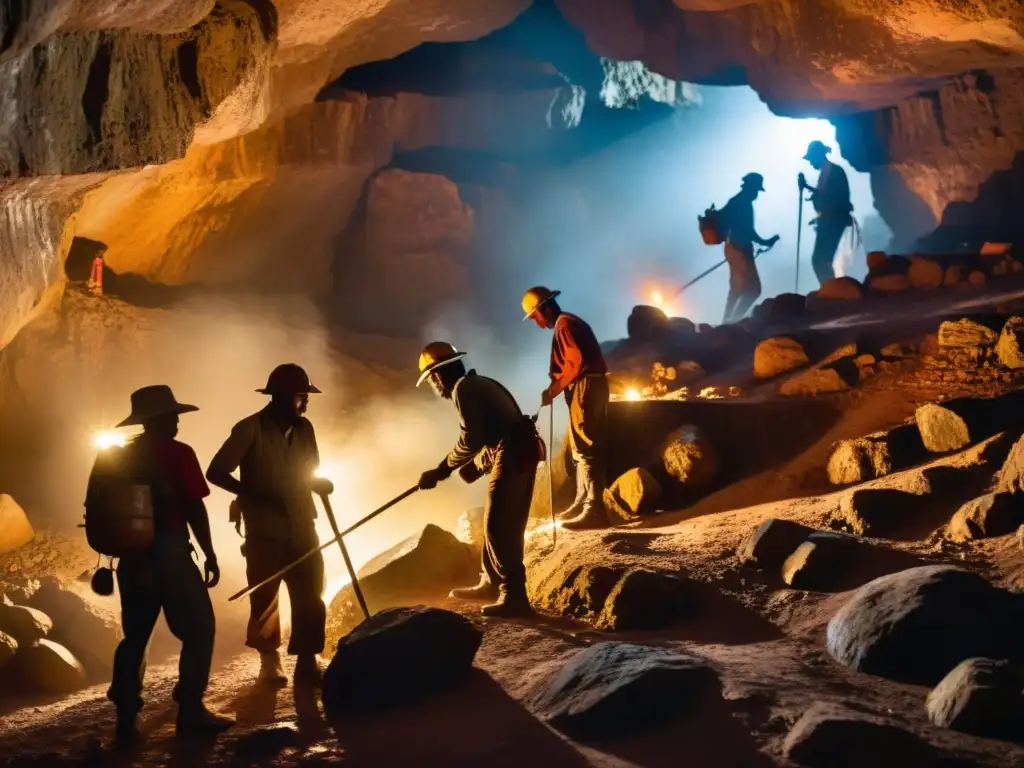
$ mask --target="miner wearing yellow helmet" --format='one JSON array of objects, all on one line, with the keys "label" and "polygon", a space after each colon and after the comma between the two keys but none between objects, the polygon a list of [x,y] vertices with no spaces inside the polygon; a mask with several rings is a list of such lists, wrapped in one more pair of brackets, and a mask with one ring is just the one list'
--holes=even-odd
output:
[{"label": "miner wearing yellow helmet", "polygon": [[564,392],[570,411],[569,441],[576,467],[577,494],[574,503],[560,515],[563,527],[572,530],[603,528],[610,525],[602,496],[606,486],[606,427],[609,390],[606,377],[607,366],[597,340],[590,326],[579,317],[562,311],[555,298],[561,293],[542,286],[536,286],[526,291],[522,301],[524,320],[533,319],[539,327],[554,330],[549,371],[551,383],[542,393],[542,405],[550,405],[556,396]]},{"label": "miner wearing yellow helmet", "polygon": [[482,554],[482,574],[478,586],[452,590],[452,598],[492,601],[481,609],[484,615],[511,617],[529,614],[532,610],[527,597],[525,567],[523,562],[524,536],[529,514],[538,463],[544,459],[544,450],[532,418],[524,416],[513,396],[499,382],[466,369],[462,361],[465,354],[446,342],[438,341],[427,345],[420,356],[418,386],[428,380],[438,396],[453,401],[460,418],[460,436],[455,446],[436,467],[423,473],[419,483],[421,489],[433,488],[457,469],[465,481],[472,482],[488,473],[489,479],[485,509],[485,541]]}]

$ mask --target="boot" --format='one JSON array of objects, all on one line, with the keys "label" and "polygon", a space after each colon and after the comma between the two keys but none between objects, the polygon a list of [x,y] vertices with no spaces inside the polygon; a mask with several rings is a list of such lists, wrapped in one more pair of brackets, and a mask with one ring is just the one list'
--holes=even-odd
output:
[{"label": "boot", "polygon": [[201,701],[197,704],[179,706],[176,728],[178,736],[210,736],[218,734],[226,730],[235,724],[234,719],[210,712]]},{"label": "boot", "polygon": [[526,594],[525,588],[510,590],[504,585],[499,590],[498,597],[495,603],[483,606],[481,610],[482,614],[489,617],[514,618],[529,616],[534,613]]},{"label": "boot", "polygon": [[563,521],[571,519],[579,515],[582,511],[586,498],[586,489],[584,479],[584,474],[580,469],[582,462],[577,462],[576,467],[576,496],[572,504],[566,509],[558,515],[558,520]]},{"label": "boot", "polygon": [[323,680],[323,673],[316,655],[314,654],[299,654],[296,664],[294,679],[295,684],[316,687],[322,686]]},{"label": "boot", "polygon": [[453,599],[477,601],[482,601],[495,600],[499,594],[499,589],[484,575],[479,584],[473,587],[458,588],[451,590],[449,597]]},{"label": "boot", "polygon": [[257,680],[257,684],[272,686],[282,686],[287,684],[287,678],[284,672],[280,656],[277,651],[270,652],[260,652],[261,661],[260,670]]},{"label": "boot", "polygon": [[563,522],[562,527],[570,531],[579,530],[591,530],[604,529],[610,527],[610,523],[603,499],[603,493],[605,489],[603,474],[594,464],[581,461],[577,466],[577,472],[583,473],[586,493],[582,511],[577,517]]},{"label": "boot", "polygon": [[133,746],[141,740],[141,735],[137,727],[137,713],[133,711],[118,711],[117,718],[114,741],[115,747],[121,749]]}]

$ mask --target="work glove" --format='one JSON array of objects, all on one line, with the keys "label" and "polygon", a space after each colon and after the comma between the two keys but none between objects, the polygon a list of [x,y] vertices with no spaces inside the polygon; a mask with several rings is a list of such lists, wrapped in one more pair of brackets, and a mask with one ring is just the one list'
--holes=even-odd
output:
[{"label": "work glove", "polygon": [[311,484],[311,488],[314,493],[321,496],[334,494],[334,486],[332,481],[326,478],[314,478]]},{"label": "work glove", "polygon": [[204,577],[205,583],[208,589],[216,587],[220,579],[220,570],[216,557],[209,557],[205,560],[204,567]]},{"label": "work glove", "polygon": [[435,488],[439,482],[445,479],[450,475],[450,471],[445,471],[438,467],[423,472],[420,478],[418,486],[423,490],[427,490]]}]

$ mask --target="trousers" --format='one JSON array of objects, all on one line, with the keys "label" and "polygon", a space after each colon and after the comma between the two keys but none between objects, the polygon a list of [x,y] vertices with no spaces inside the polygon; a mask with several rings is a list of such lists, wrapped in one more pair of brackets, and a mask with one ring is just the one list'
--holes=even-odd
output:
[{"label": "trousers", "polygon": [[739,247],[727,241],[725,247],[725,256],[729,271],[729,289],[722,323],[734,322],[743,318],[751,306],[761,294],[762,286],[752,250]]},{"label": "trousers", "polygon": [[524,560],[524,537],[530,511],[537,468],[536,461],[524,462],[518,452],[499,445],[493,452],[487,493],[484,510],[485,541],[482,553],[482,571],[492,584],[505,587],[509,593],[525,595],[526,579]]},{"label": "trousers", "polygon": [[837,248],[847,227],[851,225],[850,217],[836,217],[834,218],[819,218],[816,225],[816,235],[811,260],[815,274],[820,284],[835,277],[833,264]]},{"label": "trousers", "polygon": [[150,553],[122,558],[117,567],[124,637],[116,649],[112,680],[107,696],[120,711],[139,712],[143,705],[141,696],[149,641],[161,610],[171,632],[182,642],[178,681],[174,690],[174,700],[181,705],[193,706],[201,703],[209,680],[214,645],[215,627],[214,611],[203,576],[192,557],[192,548],[186,531],[159,533]]},{"label": "trousers", "polygon": [[[281,622],[279,604],[279,593],[282,581],[288,591],[292,616],[292,630],[287,650],[290,655],[319,654],[324,650],[325,638],[326,607],[322,597],[326,584],[323,556],[319,553],[304,561],[281,577],[252,592],[250,596],[250,617],[248,622],[246,645],[262,652],[276,652],[281,646]],[[245,547],[246,571],[248,584],[255,584],[267,578],[299,557],[316,544],[315,535],[307,540],[283,540],[259,536],[248,536]]]}]

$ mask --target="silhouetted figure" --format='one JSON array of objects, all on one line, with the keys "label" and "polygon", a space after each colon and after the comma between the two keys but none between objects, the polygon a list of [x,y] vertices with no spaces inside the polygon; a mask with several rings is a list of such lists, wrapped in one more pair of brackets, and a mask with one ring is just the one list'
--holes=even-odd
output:
[{"label": "silhouetted figure", "polygon": [[103,296],[103,273],[105,264],[104,259],[106,249],[105,246],[102,250],[98,251],[92,262],[90,277],[88,283],[88,288],[94,295]]},{"label": "silhouetted figure", "polygon": [[723,323],[735,322],[742,319],[761,293],[761,283],[754,258],[754,243],[771,248],[779,239],[778,234],[767,240],[758,236],[754,226],[753,202],[764,189],[762,174],[750,173],[743,177],[741,189],[718,213],[718,219],[725,241],[725,258],[729,266],[730,276],[729,292],[723,317]]},{"label": "silhouetted figure", "polygon": [[811,259],[813,268],[820,284],[835,277],[833,264],[836,252],[845,230],[853,224],[851,196],[848,179],[844,169],[827,159],[831,149],[821,141],[811,141],[804,157],[819,173],[817,187],[808,186],[803,173],[799,174],[798,181],[800,188],[811,192],[811,201],[818,215],[812,222],[816,229],[816,237]]}]

